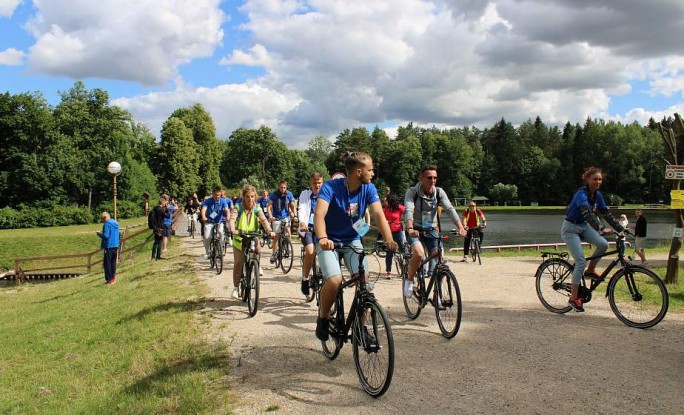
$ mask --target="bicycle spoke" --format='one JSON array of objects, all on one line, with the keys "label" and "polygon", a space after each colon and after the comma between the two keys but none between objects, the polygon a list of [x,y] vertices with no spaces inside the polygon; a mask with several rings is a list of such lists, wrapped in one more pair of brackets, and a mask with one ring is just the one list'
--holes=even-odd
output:
[{"label": "bicycle spoke", "polygon": [[573,309],[568,305],[568,300],[570,293],[570,287],[573,267],[564,259],[552,258],[544,261],[537,270],[535,277],[535,284],[538,297],[544,306],[550,311],[557,313],[565,313]]},{"label": "bicycle spoke", "polygon": [[631,268],[623,270],[613,278],[609,284],[608,290],[609,302],[613,311],[622,322],[630,327],[643,328],[651,327],[659,323],[664,317],[668,308],[668,297],[666,287],[659,277],[649,270],[640,268]]},{"label": "bicycle spoke", "polygon": [[433,304],[435,307],[437,321],[443,336],[447,338],[452,338],[457,334],[460,327],[462,309],[460,291],[456,278],[450,270],[446,269],[438,270],[437,280],[435,284],[433,299]]},{"label": "bicycle spoke", "polygon": [[357,316],[352,328],[352,340],[354,361],[359,379],[365,391],[370,395],[376,397],[381,396],[388,388],[392,378],[394,362],[394,345],[392,333],[389,323],[380,305],[372,301],[364,304],[364,311]]}]

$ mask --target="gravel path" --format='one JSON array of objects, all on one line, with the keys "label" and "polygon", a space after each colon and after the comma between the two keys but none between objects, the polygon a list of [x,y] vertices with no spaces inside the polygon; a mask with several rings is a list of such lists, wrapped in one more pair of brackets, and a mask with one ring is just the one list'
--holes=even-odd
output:
[{"label": "gravel path", "polygon": [[200,259],[203,249],[200,240],[182,237],[183,249],[195,254],[197,272],[210,288],[202,314],[210,316],[212,324],[209,335],[221,337],[231,343],[230,392],[239,398],[236,414],[276,413],[309,414],[367,413],[374,414],[462,413],[467,414],[542,414],[575,411],[593,414],[684,414],[684,316],[669,313],[663,322],[649,330],[632,329],[622,324],[611,311],[606,298],[596,298],[586,306],[587,312],[558,315],[546,311],[536,297],[533,274],[541,261],[537,258],[498,258],[489,254],[483,258],[483,265],[449,261],[461,287],[463,302],[463,320],[458,336],[448,341],[439,334],[433,309],[427,307],[416,321],[409,321],[404,312],[398,279],[378,281],[374,292],[389,316],[394,334],[396,354],[394,376],[388,392],[377,400],[367,396],[358,382],[349,343],[345,345],[337,359],[329,362],[314,335],[316,313],[315,302],[306,304],[299,290],[300,267],[297,258],[293,269],[286,277],[262,261],[264,269],[258,315],[248,318],[245,304],[229,297],[232,284],[232,253],[227,254],[225,270],[218,276],[209,270],[208,261]]}]

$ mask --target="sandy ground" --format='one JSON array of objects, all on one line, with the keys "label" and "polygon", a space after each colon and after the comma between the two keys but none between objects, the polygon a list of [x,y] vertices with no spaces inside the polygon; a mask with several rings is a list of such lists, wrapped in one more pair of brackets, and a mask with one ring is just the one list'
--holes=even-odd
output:
[{"label": "sandy ground", "polygon": [[546,310],[537,299],[533,277],[541,258],[499,258],[487,253],[481,265],[449,261],[458,279],[463,297],[463,318],[459,333],[450,341],[439,335],[433,308],[426,307],[418,319],[410,322],[404,313],[399,280],[379,280],[374,292],[388,314],[394,335],[396,354],[394,376],[389,390],[377,400],[366,395],[358,381],[349,344],[345,345],[337,359],[329,362],[314,334],[316,314],[315,301],[307,304],[299,290],[300,266],[298,258],[288,276],[272,268],[264,254],[259,309],[256,317],[248,318],[246,304],[230,298],[232,283],[232,253],[226,255],[225,271],[217,276],[201,256],[203,249],[200,240],[181,237],[183,250],[195,254],[197,273],[210,289],[202,315],[210,316],[212,323],[209,336],[222,338],[230,342],[231,358],[230,392],[239,398],[238,414],[278,413],[299,414],[336,414],[340,413],[399,414],[436,413],[490,414],[494,413],[541,414],[575,411],[594,414],[684,414],[684,316],[670,313],[657,327],[646,330],[629,328],[620,322],[611,311],[607,299],[600,297],[587,304],[585,313],[554,314]]}]

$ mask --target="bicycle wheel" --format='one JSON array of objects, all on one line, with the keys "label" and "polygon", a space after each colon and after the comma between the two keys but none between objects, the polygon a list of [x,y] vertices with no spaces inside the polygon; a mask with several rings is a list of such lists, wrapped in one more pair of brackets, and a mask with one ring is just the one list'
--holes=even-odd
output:
[{"label": "bicycle wheel", "polygon": [[215,262],[215,270],[217,275],[222,273],[223,265],[223,258],[222,247],[220,243],[218,243],[214,245],[215,252],[214,250]]},{"label": "bicycle wheel", "polygon": [[568,303],[571,290],[571,284],[573,267],[567,260],[556,258],[552,258],[544,261],[538,268],[535,275],[535,284],[538,297],[542,304],[550,311],[556,313],[568,313],[572,308]]},{"label": "bicycle wheel", "polygon": [[408,280],[408,267],[406,266],[401,275],[402,277],[402,282],[401,287],[402,292],[401,297],[402,297],[405,310],[407,317],[412,320],[416,319],[420,314],[422,309],[421,306],[421,297],[420,293],[424,292],[424,287],[420,288],[420,279],[418,274],[421,271],[417,271],[414,280],[414,285],[418,284],[417,290],[415,286],[414,287],[413,295],[409,298],[405,297],[403,293],[403,289],[405,281]]},{"label": "bicycle wheel", "polygon": [[191,238],[194,239],[195,235],[195,224],[193,220],[191,218],[190,220],[190,230]]},{"label": "bicycle wheel", "polygon": [[608,286],[608,297],[611,308],[620,321],[631,327],[640,328],[648,328],[656,325],[664,318],[667,312],[669,303],[667,290],[665,285],[659,277],[649,269],[635,266],[631,266],[617,272],[612,278]]},{"label": "bicycle wheel", "polygon": [[383,272],[384,262],[384,258],[381,259],[375,252],[373,254],[366,256],[368,263],[368,267],[366,270],[366,274],[368,277],[368,281],[375,283]]},{"label": "bicycle wheel", "polygon": [[353,357],[358,377],[363,389],[371,396],[377,398],[386,392],[392,380],[394,363],[394,345],[391,327],[382,307],[375,301],[367,301],[363,306],[363,312],[357,315],[352,326],[352,337]]},{"label": "bicycle wheel", "polygon": [[253,259],[249,261],[248,269],[247,288],[247,303],[249,314],[250,316],[254,316],[257,312],[259,297],[260,288],[259,271],[259,266],[258,261]]},{"label": "bicycle wheel", "polygon": [[287,238],[283,237],[280,242],[279,248],[280,266],[284,274],[287,274],[292,269],[294,253],[293,247],[291,241]]},{"label": "bicycle wheel", "polygon": [[471,248],[472,258],[473,262],[478,262],[480,266],[481,264],[480,247],[479,238],[474,237],[472,240],[472,244]]},{"label": "bicycle wheel", "polygon": [[443,336],[449,339],[453,338],[457,333],[460,327],[461,321],[462,307],[460,290],[455,275],[447,268],[437,269],[437,279],[435,282],[433,294],[433,303],[435,306],[435,311],[438,325]]},{"label": "bicycle wheel", "polygon": [[216,263],[215,250],[215,241],[212,239],[210,242],[209,254],[210,268],[214,268]]},{"label": "bicycle wheel", "polygon": [[[343,339],[344,333],[338,332],[343,330],[344,325],[343,314],[338,316],[338,312],[341,308],[338,303],[339,301],[339,297],[332,307],[329,314],[330,323],[329,324],[329,329],[330,335],[328,341],[321,341],[323,352],[328,359],[333,360],[338,356],[343,344]],[[344,313],[341,310],[340,313]]]}]

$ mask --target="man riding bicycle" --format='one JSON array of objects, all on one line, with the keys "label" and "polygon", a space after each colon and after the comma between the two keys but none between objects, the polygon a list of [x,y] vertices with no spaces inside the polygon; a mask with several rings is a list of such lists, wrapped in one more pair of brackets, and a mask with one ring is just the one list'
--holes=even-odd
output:
[{"label": "man riding bicycle", "polygon": [[469,251],[472,238],[474,233],[477,233],[481,246],[483,239],[483,233],[482,229],[487,226],[487,222],[482,210],[476,207],[475,201],[470,201],[468,209],[464,210],[462,217],[464,226],[467,231],[467,234],[464,241],[464,256],[461,262],[466,262]]},{"label": "man riding bicycle", "polygon": [[[295,210],[294,197],[291,192],[287,190],[287,180],[281,180],[277,190],[270,195],[267,210],[269,219],[273,224],[273,231],[276,233],[284,232],[287,237],[290,238],[290,218],[295,215]],[[272,246],[272,255],[270,259],[270,263],[275,263],[279,242],[278,238],[274,238]],[[281,226],[286,227],[281,231]]]},{"label": "man riding bicycle", "polygon": [[[415,186],[408,189],[405,196],[405,215],[408,238],[412,254],[409,264],[408,279],[404,283],[403,291],[405,297],[410,298],[413,294],[413,282],[415,274],[425,254],[419,235],[418,229],[428,231],[436,238],[438,225],[438,205],[444,209],[456,226],[460,235],[465,236],[466,232],[455,210],[443,189],[434,185],[437,179],[437,166],[428,165],[421,168],[420,182]],[[433,239],[427,239],[423,241],[431,255],[437,248],[437,241]]]},{"label": "man riding bicycle", "polygon": [[223,222],[227,222],[231,216],[232,203],[221,197],[222,193],[221,187],[217,186],[212,190],[212,197],[207,199],[202,203],[202,207],[200,212],[200,216],[204,225],[204,237],[203,241],[205,249],[204,259],[209,259],[210,249],[210,244],[212,236],[212,230],[215,225],[219,225],[220,239],[221,246],[224,240],[224,229]]},{"label": "man riding bicycle", "polygon": [[[316,249],[325,282],[320,292],[321,300],[316,329],[316,337],[323,342],[329,339],[329,314],[342,280],[338,253],[335,249],[335,243],[350,245],[358,250],[363,249],[361,238],[370,228],[364,217],[365,210],[370,209],[389,250],[396,250],[397,245],[392,238],[392,234],[384,215],[377,191],[371,180],[374,176],[372,159],[368,154],[361,152],[345,152],[342,157],[348,177],[331,180],[324,183],[318,195],[314,217],[314,227],[318,240]],[[358,254],[349,248],[343,248],[339,252],[343,257],[346,266],[352,276],[358,273]],[[367,269],[367,264],[363,265]]]},{"label": "man riding bicycle", "polygon": [[321,172],[313,171],[310,177],[309,184],[310,188],[303,190],[299,197],[298,210],[299,232],[302,243],[305,250],[302,271],[301,291],[306,296],[310,295],[309,276],[313,263],[315,255],[315,251],[314,246],[316,242],[315,234],[312,232],[314,223],[314,216],[316,204],[316,200],[323,183]]}]

